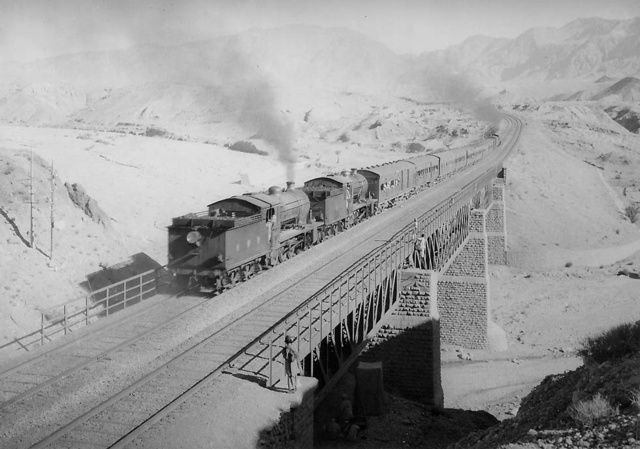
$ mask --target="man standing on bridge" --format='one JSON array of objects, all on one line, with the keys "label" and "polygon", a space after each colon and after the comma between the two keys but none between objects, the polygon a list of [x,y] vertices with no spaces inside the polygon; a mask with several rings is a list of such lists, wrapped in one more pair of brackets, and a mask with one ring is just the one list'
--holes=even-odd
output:
[{"label": "man standing on bridge", "polygon": [[[289,393],[295,392],[297,389],[297,380],[296,376],[301,373],[300,363],[299,363],[297,351],[294,349],[292,344],[294,340],[291,336],[285,334],[285,346],[282,351],[285,363],[285,374],[287,377],[287,386]],[[297,370],[295,377],[292,369],[294,361]]]},{"label": "man standing on bridge", "polygon": [[419,238],[415,241],[414,249],[414,253],[415,267],[418,268],[424,268],[427,242],[424,234]]}]

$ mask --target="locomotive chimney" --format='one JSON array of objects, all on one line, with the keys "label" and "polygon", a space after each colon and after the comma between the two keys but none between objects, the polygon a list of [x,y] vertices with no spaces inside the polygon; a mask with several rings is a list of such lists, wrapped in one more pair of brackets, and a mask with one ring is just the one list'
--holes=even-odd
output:
[{"label": "locomotive chimney", "polygon": [[288,181],[286,182],[287,188],[286,190],[289,191],[289,190],[293,189],[293,187],[295,183],[294,181]]}]

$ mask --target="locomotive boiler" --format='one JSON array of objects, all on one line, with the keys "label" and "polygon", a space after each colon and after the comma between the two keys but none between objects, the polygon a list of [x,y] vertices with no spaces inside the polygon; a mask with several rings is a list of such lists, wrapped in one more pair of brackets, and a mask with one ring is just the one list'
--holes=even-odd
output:
[{"label": "locomotive boiler", "polygon": [[366,178],[355,169],[344,171],[339,174],[332,174],[306,181],[303,190],[309,198],[311,206],[311,217],[317,222],[322,223],[323,237],[333,234],[360,222],[373,212],[371,206],[375,203],[368,194],[368,184]]}]

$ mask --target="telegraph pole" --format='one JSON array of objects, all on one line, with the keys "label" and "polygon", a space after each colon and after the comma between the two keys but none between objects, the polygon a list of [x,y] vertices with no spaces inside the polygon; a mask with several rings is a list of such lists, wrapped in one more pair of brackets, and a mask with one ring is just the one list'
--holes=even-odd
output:
[{"label": "telegraph pole", "polygon": [[50,218],[51,229],[50,234],[50,248],[49,259],[52,260],[53,256],[54,232],[54,228],[55,224],[54,219],[54,201],[55,185],[54,170],[53,159],[51,165],[51,192],[50,213],[51,211]]},{"label": "telegraph pole", "polygon": [[33,221],[33,212],[34,202],[33,179],[33,150],[31,150],[30,155],[30,213],[30,247],[34,249],[34,242]]}]

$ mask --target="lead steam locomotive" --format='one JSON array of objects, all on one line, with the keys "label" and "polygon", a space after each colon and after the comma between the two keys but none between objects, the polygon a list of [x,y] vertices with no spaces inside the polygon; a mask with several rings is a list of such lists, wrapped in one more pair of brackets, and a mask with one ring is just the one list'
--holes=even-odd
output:
[{"label": "lead steam locomotive", "polygon": [[403,200],[443,178],[476,162],[488,151],[500,144],[499,137],[495,135],[481,143],[436,154],[426,154],[404,160],[324,176],[306,181],[302,188],[294,188],[292,183],[287,183],[287,188],[272,187],[265,193],[250,193],[232,197],[210,204],[207,210],[174,218],[168,229],[168,267],[182,285],[199,288],[205,291],[219,291],[232,286],[256,273],[273,266],[318,243]]}]

